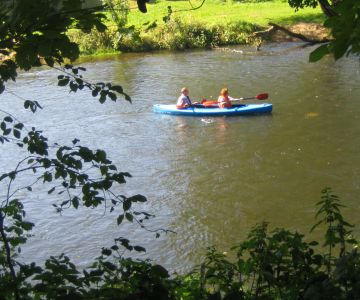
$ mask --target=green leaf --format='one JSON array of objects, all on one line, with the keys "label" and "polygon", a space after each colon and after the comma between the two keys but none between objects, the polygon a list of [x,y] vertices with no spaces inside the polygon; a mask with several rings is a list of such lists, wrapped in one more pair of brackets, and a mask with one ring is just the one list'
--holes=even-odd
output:
[{"label": "green leaf", "polygon": [[102,165],[101,167],[100,165],[100,170],[102,175],[103,175],[107,174],[108,170],[108,167],[104,165]]},{"label": "green leaf", "polygon": [[79,205],[79,198],[78,197],[74,197],[72,200],[72,205],[73,205],[75,209],[77,209]]},{"label": "green leaf", "polygon": [[109,92],[108,94],[109,98],[113,101],[116,101],[117,99],[117,97],[115,93]]},{"label": "green leaf", "polygon": [[55,187],[51,188],[48,192],[48,194],[51,194],[55,189]]},{"label": "green leaf", "polygon": [[99,162],[105,162],[106,160],[106,152],[103,150],[97,150],[96,155],[97,158]]},{"label": "green leaf", "polygon": [[165,268],[160,265],[154,265],[151,269],[153,274],[154,274],[161,278],[168,278],[169,276],[168,272]]},{"label": "green leaf", "polygon": [[65,78],[58,81],[58,86],[65,86],[69,83],[70,79],[69,78]]},{"label": "green leaf", "polygon": [[129,199],[126,199],[123,203],[123,209],[124,211],[128,211],[131,207],[131,203],[132,205],[131,199],[127,198]]},{"label": "green leaf", "polygon": [[124,214],[122,214],[118,216],[117,221],[117,225],[120,225],[122,222],[124,218]]},{"label": "green leaf", "polygon": [[27,231],[31,230],[34,226],[34,223],[28,222],[23,221],[21,225],[22,228]]},{"label": "green leaf", "polygon": [[138,246],[134,246],[134,248],[133,249],[138,252],[146,252],[146,249],[144,247]]},{"label": "green leaf", "polygon": [[11,129],[7,129],[3,131],[3,135],[9,135],[11,133]]},{"label": "green leaf", "polygon": [[102,249],[102,254],[108,256],[110,256],[112,253],[113,252],[109,249],[105,248]]},{"label": "green leaf", "polygon": [[98,95],[99,91],[98,89],[94,89],[92,92],[92,96],[95,97]]},{"label": "green leaf", "polygon": [[106,101],[106,94],[108,94],[104,91],[101,91],[100,94],[99,102],[102,104]]},{"label": "green leaf", "polygon": [[109,89],[117,92],[121,94],[123,93],[123,88],[120,86],[111,86]]},{"label": "green leaf", "polygon": [[93,160],[94,156],[91,150],[85,147],[81,147],[79,150],[79,154],[83,159],[85,162],[89,162]]},{"label": "green leaf", "polygon": [[0,80],[0,94],[2,94],[4,92],[5,88],[4,84],[2,80]]},{"label": "green leaf", "polygon": [[15,125],[14,128],[22,130],[24,126],[22,123],[19,123]]},{"label": "green leaf", "polygon": [[45,57],[49,57],[51,56],[52,46],[51,40],[45,40],[41,41],[38,47],[38,51],[41,56]]},{"label": "green leaf", "polygon": [[130,96],[126,94],[124,94],[125,98],[125,100],[129,101],[130,103],[132,101]]},{"label": "green leaf", "polygon": [[30,100],[26,100],[24,103],[24,108],[27,109],[30,107],[31,101]]},{"label": "green leaf", "polygon": [[310,53],[309,60],[311,62],[315,62],[319,60],[327,54],[331,53],[330,52],[329,50],[329,46],[328,44],[324,44],[317,48],[313,51]]},{"label": "green leaf", "polygon": [[28,40],[20,44],[20,45],[17,50],[15,58],[17,63],[20,68],[26,70],[24,71],[28,71],[32,67],[38,65],[39,60],[36,49],[35,51],[34,48],[35,46],[36,48],[36,44],[28,39]]},{"label": "green leaf", "polygon": [[125,215],[126,218],[129,222],[133,222],[133,215],[130,213],[126,212]]},{"label": "green leaf", "polygon": [[13,134],[16,138],[20,139],[21,135],[20,131],[16,129],[13,129]]},{"label": "green leaf", "polygon": [[39,103],[38,101],[34,101],[35,104],[37,108],[43,109],[42,108],[42,107]]},{"label": "green leaf", "polygon": [[147,200],[145,196],[138,194],[133,196],[132,196],[128,198],[130,201],[135,202],[146,202]]},{"label": "green leaf", "polygon": [[43,175],[43,181],[46,182],[51,182],[52,180],[52,174],[48,172],[45,172]]},{"label": "green leaf", "polygon": [[106,262],[108,261],[104,262],[103,261],[103,266],[105,267],[111,271],[115,271],[116,269],[116,265],[110,262]]},{"label": "green leaf", "polygon": [[70,83],[70,88],[72,92],[77,92],[78,88],[78,86],[76,82],[72,81]]}]

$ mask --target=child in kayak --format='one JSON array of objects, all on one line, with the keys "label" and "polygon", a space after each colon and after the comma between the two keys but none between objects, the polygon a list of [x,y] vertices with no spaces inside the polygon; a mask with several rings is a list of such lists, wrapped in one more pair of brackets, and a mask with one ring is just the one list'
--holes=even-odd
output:
[{"label": "child in kayak", "polygon": [[230,98],[228,88],[222,88],[220,92],[220,96],[218,98],[218,106],[221,108],[230,108],[232,106],[231,101],[231,100],[235,99],[231,97]]},{"label": "child in kayak", "polygon": [[181,90],[181,94],[176,103],[176,108],[184,108],[191,107],[191,101],[189,95],[189,89],[187,87],[183,87]]},{"label": "child in kayak", "polygon": [[192,105],[191,101],[189,97],[189,89],[187,87],[183,87],[181,90],[181,94],[177,101],[176,107],[179,109],[188,108],[186,107],[191,107]]}]

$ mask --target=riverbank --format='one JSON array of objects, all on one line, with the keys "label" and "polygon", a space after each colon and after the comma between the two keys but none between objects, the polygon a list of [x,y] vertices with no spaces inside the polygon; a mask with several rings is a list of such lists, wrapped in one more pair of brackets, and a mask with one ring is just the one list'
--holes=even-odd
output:
[{"label": "riverbank", "polygon": [[[187,1],[159,1],[148,4],[148,13],[144,14],[134,9],[130,9],[127,18],[127,25],[119,31],[114,21],[109,22],[107,31],[101,33],[95,30],[86,35],[75,30],[68,33],[73,42],[79,43],[82,54],[89,54],[94,55],[101,53],[138,52],[162,50],[207,49],[231,45],[252,44],[256,47],[265,40],[278,42],[295,40],[293,38],[278,32],[269,36],[253,39],[253,33],[266,30],[270,23],[276,23],[293,31],[315,39],[322,39],[328,35],[327,31],[320,25],[323,21],[323,16],[320,10],[308,8],[295,12],[287,3],[280,0],[253,3],[249,2],[223,2],[215,0],[207,0],[200,9],[192,9]],[[130,1],[130,8],[135,4]],[[192,7],[197,7],[195,2]]]}]

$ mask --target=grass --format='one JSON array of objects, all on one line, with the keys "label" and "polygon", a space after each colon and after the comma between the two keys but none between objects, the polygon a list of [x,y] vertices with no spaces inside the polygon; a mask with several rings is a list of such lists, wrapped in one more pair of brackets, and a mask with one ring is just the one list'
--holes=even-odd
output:
[{"label": "grass", "polygon": [[[173,15],[179,17],[186,22],[190,22],[194,20],[210,25],[235,23],[240,21],[252,23],[265,26],[270,22],[276,23],[280,25],[287,25],[302,21],[303,22],[309,22],[322,23],[324,20],[323,14],[319,8],[314,9],[310,8],[303,9],[296,12],[291,8],[287,2],[280,0],[253,3],[247,2],[211,0],[206,0],[202,7],[196,10],[190,10],[191,8],[189,1],[172,1],[158,0],[157,2],[147,4],[148,12],[144,14],[133,8],[128,16],[129,24],[140,28],[144,23],[153,21],[162,22],[162,18],[167,15],[168,6],[172,6]],[[200,5],[202,1],[198,0],[194,0],[190,3],[195,7]],[[131,1],[131,7],[136,6],[136,2]]]},{"label": "grass", "polygon": [[[69,31],[70,39],[80,45],[81,54],[99,55],[111,52],[139,52],[165,49],[170,50],[179,50],[201,48],[211,48],[220,46],[252,43],[257,46],[258,40],[251,41],[251,33],[261,30],[271,22],[281,25],[290,25],[300,22],[322,23],[325,19],[319,7],[315,9],[309,8],[303,9],[296,12],[283,0],[243,0],[239,1],[213,0],[206,0],[200,9],[191,9],[200,5],[202,0],[191,0],[192,2],[181,0],[149,0],[157,2],[147,3],[148,12],[144,14],[139,11],[135,0],[130,0],[130,10],[127,27],[133,28],[126,34],[120,34],[117,30],[117,26],[109,20],[107,32],[100,33],[95,30],[86,35],[77,30]],[[165,23],[163,19],[168,13],[169,5],[172,10],[171,19]]]}]

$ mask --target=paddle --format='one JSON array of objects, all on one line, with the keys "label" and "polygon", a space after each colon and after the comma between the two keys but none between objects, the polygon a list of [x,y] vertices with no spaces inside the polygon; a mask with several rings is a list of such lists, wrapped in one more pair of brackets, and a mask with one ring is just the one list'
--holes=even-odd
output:
[{"label": "paddle", "polygon": [[[238,101],[254,99],[260,100],[264,100],[268,98],[268,93],[261,93],[263,94],[259,94],[253,97],[240,98],[236,99],[232,99],[231,101]],[[218,101],[211,100],[207,100],[205,99],[201,101],[201,105],[202,104],[205,106],[210,106],[216,104],[218,104]]]}]

